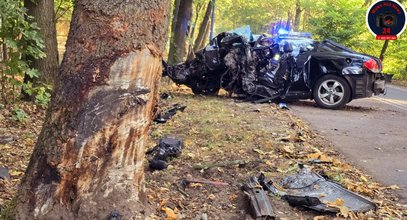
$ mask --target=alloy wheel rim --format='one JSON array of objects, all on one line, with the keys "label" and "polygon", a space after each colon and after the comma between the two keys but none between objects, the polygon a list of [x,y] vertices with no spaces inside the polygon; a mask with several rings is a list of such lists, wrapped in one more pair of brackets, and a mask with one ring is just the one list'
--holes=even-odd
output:
[{"label": "alloy wheel rim", "polygon": [[344,87],[339,81],[335,80],[326,80],[319,86],[318,91],[318,96],[321,101],[325,104],[331,106],[335,105],[343,100],[344,96]]}]

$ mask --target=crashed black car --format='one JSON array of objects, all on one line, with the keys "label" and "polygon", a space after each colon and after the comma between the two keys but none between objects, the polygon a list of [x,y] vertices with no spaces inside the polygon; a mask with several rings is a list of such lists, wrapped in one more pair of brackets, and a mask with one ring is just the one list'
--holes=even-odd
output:
[{"label": "crashed black car", "polygon": [[374,57],[356,52],[330,40],[319,42],[315,41],[308,37],[290,35],[276,37],[245,35],[232,32],[224,32],[212,39],[209,45],[197,52],[195,59],[171,66],[164,65],[164,75],[168,75],[176,83],[186,85],[192,89],[195,94],[216,94],[222,88],[230,93],[257,103],[266,102],[273,100],[313,99],[322,108],[336,109],[344,106],[353,99],[369,97],[375,94],[384,93],[385,85],[380,72],[382,68],[380,60]]}]

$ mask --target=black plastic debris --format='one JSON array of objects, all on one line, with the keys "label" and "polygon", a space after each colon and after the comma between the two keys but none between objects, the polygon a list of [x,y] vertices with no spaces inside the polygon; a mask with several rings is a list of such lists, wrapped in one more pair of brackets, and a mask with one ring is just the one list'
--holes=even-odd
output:
[{"label": "black plastic debris", "polygon": [[160,94],[160,98],[166,100],[167,99],[171,99],[172,97],[169,93],[165,92],[164,92]]},{"label": "black plastic debris", "polygon": [[7,167],[1,166],[0,169],[0,179],[10,180],[11,178],[9,173],[9,169]]},{"label": "black plastic debris", "polygon": [[344,201],[343,205],[353,212],[366,212],[376,209],[376,204],[368,199],[346,189],[337,183],[327,180],[318,174],[306,168],[302,168],[296,175],[289,176],[283,179],[279,184],[284,190],[278,190],[274,183],[272,181],[266,182],[263,174],[259,177],[261,186],[272,194],[280,196],[288,202],[292,206],[300,206],[323,212],[340,212],[339,208],[328,204],[335,204],[338,198]]},{"label": "black plastic debris", "polygon": [[165,123],[173,117],[179,111],[183,112],[187,106],[177,103],[167,110],[158,114],[154,120],[154,122],[161,123]]},{"label": "black plastic debris", "polygon": [[183,142],[180,140],[174,138],[166,137],[167,138],[162,138],[156,146],[145,153],[150,154],[155,153],[152,159],[149,160],[149,166],[151,170],[162,170],[167,168],[168,166],[168,160],[173,157],[178,157],[181,153],[181,151],[183,147]]},{"label": "black plastic debris", "polygon": [[113,211],[108,215],[107,220],[121,220],[123,216],[119,211],[115,210]]},{"label": "black plastic debris", "polygon": [[250,211],[253,218],[257,220],[258,219],[267,219],[265,220],[271,219],[275,219],[276,216],[273,209],[269,199],[266,193],[256,177],[250,177],[247,183],[243,185],[241,189],[245,192],[246,196],[249,198],[250,206]]}]

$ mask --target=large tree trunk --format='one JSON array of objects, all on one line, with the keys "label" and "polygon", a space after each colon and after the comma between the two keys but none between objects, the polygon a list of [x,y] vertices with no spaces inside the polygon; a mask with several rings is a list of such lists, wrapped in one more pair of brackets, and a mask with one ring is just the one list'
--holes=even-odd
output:
[{"label": "large tree trunk", "polygon": [[210,0],[207,7],[204,18],[203,19],[199,29],[198,35],[195,41],[194,46],[194,50],[195,52],[200,49],[202,44],[205,45],[206,39],[208,36],[210,23],[209,23],[211,16],[213,7],[212,2],[212,0]]},{"label": "large tree trunk", "polygon": [[162,53],[164,49],[168,24],[169,0],[132,0],[124,1],[102,0],[76,0],[66,50],[44,126],[38,140],[17,196],[16,214],[18,219],[104,219],[121,215],[125,219],[132,219],[144,215],[144,169],[143,165],[145,140],[149,129],[157,94],[157,86],[162,70]]},{"label": "large tree trunk", "polygon": [[192,10],[193,0],[180,0],[180,3],[177,15],[176,23],[175,28],[171,31],[173,31],[173,42],[170,46],[169,56],[168,63],[171,64],[177,63],[183,61],[186,56],[187,52],[187,47],[186,40],[189,34],[190,28],[190,24],[192,17]]},{"label": "large tree trunk", "polygon": [[[52,85],[59,66],[58,55],[58,49],[56,32],[56,28],[54,8],[54,0],[24,0],[24,6],[28,9],[27,14],[34,17],[34,22],[36,22],[40,29],[40,37],[44,40],[46,57],[41,59],[34,59],[27,57],[30,61],[30,67],[38,70],[42,74],[37,78],[32,79],[27,75],[25,75],[24,80],[26,82],[30,81],[33,82],[34,86],[40,85],[42,83],[50,84]],[[33,98],[27,94],[23,92],[23,98],[26,100],[30,100]]]},{"label": "large tree trunk", "polygon": [[296,0],[295,18],[294,21],[294,31],[299,31],[300,23],[301,14],[302,10],[301,7],[300,0]]}]

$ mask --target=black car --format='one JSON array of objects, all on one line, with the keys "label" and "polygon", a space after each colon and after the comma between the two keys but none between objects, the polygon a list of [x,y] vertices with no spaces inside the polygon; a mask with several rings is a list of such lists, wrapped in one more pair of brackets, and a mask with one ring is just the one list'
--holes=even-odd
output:
[{"label": "black car", "polygon": [[314,99],[319,106],[324,108],[335,109],[342,107],[353,99],[367,97],[385,92],[385,85],[380,73],[382,68],[380,60],[374,57],[356,52],[332,41],[328,40],[317,42],[308,37],[289,35],[272,38],[262,35],[257,37],[240,35],[233,32],[225,32],[215,37],[208,46],[196,53],[195,59],[171,66],[165,66],[164,75],[168,75],[175,83],[187,85],[197,94],[215,94],[222,88],[234,95],[256,102],[266,102],[271,100],[304,99]]},{"label": "black car", "polygon": [[385,85],[381,72],[382,68],[381,62],[378,58],[368,55],[359,53],[352,50],[331,40],[325,40],[321,42],[316,42],[310,38],[292,35],[277,37],[275,41],[282,45],[289,42],[293,47],[293,53],[296,58],[297,67],[306,69],[306,77],[292,85],[289,95],[293,98],[298,99],[305,99],[309,98],[314,99],[317,104],[322,107],[335,109],[343,106],[347,103],[354,99],[370,97],[374,94],[377,95],[384,93]]}]

